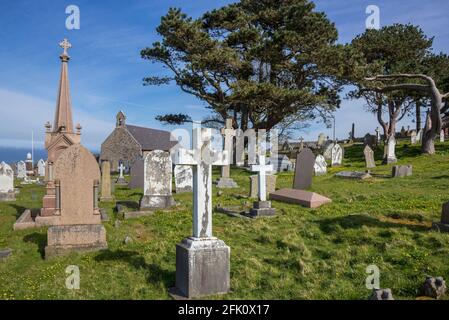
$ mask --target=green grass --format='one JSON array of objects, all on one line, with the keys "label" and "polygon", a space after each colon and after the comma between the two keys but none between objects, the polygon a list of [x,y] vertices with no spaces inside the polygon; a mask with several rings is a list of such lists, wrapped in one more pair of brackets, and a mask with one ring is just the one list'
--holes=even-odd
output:
[{"label": "green grass", "polygon": [[[449,177],[449,144],[438,144],[436,156],[421,156],[418,147],[401,144],[396,151],[401,164],[413,164],[413,176],[400,179],[377,178],[369,181],[357,181],[335,178],[332,174],[341,170],[364,170],[363,146],[357,145],[347,148],[343,167],[330,169],[330,174],[314,178],[313,190],[332,199],[333,203],[318,209],[307,209],[292,205],[275,202],[277,217],[251,220],[214,214],[214,235],[223,240],[231,247],[231,281],[232,293],[210,299],[366,299],[370,292],[365,288],[366,266],[375,264],[381,269],[381,286],[391,288],[396,299],[416,299],[427,274],[449,278],[449,235],[431,231],[431,222],[440,220],[441,204],[449,200],[447,189]],[[44,190],[42,186],[23,186],[16,202],[0,204],[0,248],[13,248],[13,255],[0,264],[0,299],[169,299],[167,288],[175,283],[175,245],[183,238],[191,234],[191,194],[174,195],[180,205],[173,210],[134,220],[123,221],[116,227],[117,214],[113,210],[114,204],[101,204],[108,212],[112,221],[105,223],[110,250],[82,255],[76,254],[47,261],[42,258],[46,240],[46,229],[38,229],[12,232],[12,225],[25,208],[39,208]],[[232,176],[242,188],[224,191],[220,197],[214,188],[214,205],[243,205],[249,192],[249,172],[233,168]],[[78,265],[81,272],[81,289],[72,291],[65,288],[65,268],[70,265]],[[118,201],[138,201],[142,191],[118,187],[115,194]],[[292,173],[281,173],[278,178],[278,188],[291,186],[293,177]],[[391,172],[391,166],[380,166],[381,149],[375,151],[378,167],[372,172],[384,174]],[[127,245],[122,241],[128,234],[134,241]],[[213,175],[218,178],[218,168]]]}]

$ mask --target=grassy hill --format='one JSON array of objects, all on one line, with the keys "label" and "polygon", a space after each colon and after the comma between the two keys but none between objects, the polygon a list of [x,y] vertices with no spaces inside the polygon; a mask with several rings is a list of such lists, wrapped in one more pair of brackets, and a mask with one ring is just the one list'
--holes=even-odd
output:
[{"label": "grassy hill", "polygon": [[[257,219],[233,218],[214,212],[214,235],[223,240],[231,247],[231,294],[214,298],[241,299],[366,299],[371,292],[365,288],[366,267],[375,263],[381,270],[381,288],[391,288],[396,299],[416,299],[426,274],[449,278],[449,234],[442,234],[431,230],[431,223],[440,219],[441,205],[449,199],[449,144],[438,144],[436,156],[420,156],[418,147],[401,143],[396,150],[400,164],[413,164],[413,176],[405,178],[377,178],[367,181],[345,180],[333,177],[333,173],[343,170],[364,170],[362,145],[346,147],[344,165],[340,168],[331,168],[328,175],[314,178],[313,190],[332,199],[333,203],[317,209],[306,209],[299,206],[273,202],[278,214],[272,218]],[[44,188],[35,186],[21,186],[21,191],[15,203],[0,203],[0,248],[13,248],[12,256],[0,263],[0,299],[168,299],[167,287],[173,286],[175,279],[175,245],[183,238],[191,234],[191,194],[174,195],[180,205],[175,209],[139,219],[122,221],[116,225],[117,215],[113,210],[113,204],[106,205],[111,221],[106,223],[109,251],[57,258],[49,261],[43,260],[43,251],[46,244],[46,229],[41,229],[12,232],[12,225],[25,208],[40,208]],[[233,168],[232,175],[241,189],[224,190],[220,196],[214,189],[214,205],[239,205],[251,200],[245,198],[249,192],[249,172]],[[65,288],[65,268],[70,265],[78,265],[81,272],[81,288],[75,292]],[[115,194],[119,201],[139,201],[142,191],[118,187]],[[293,173],[281,173],[278,178],[278,188],[292,186]],[[375,151],[378,167],[372,172],[389,175],[392,166],[380,166],[381,149]],[[130,236],[134,242],[127,244],[123,243],[126,236]],[[220,175],[217,169],[213,175]]]}]

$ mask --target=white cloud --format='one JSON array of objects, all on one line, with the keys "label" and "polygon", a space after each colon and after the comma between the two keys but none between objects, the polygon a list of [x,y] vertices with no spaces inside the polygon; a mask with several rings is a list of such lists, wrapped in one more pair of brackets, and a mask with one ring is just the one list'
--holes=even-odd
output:
[{"label": "white cloud", "polygon": [[[0,110],[1,114],[0,139],[0,145],[6,147],[29,147],[31,143],[31,132],[34,131],[36,147],[43,147],[45,130],[44,125],[47,121],[53,122],[56,103],[43,99],[18,92],[2,89],[0,89]],[[88,113],[74,108],[73,111],[74,124],[81,123],[82,127],[82,144],[93,150],[99,150],[101,143],[113,129],[115,123],[100,120]]]}]

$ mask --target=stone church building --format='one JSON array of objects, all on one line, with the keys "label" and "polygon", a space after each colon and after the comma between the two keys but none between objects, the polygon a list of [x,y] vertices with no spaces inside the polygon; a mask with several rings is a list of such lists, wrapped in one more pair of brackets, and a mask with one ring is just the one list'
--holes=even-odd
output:
[{"label": "stone church building", "polygon": [[171,133],[167,131],[153,129],[126,124],[126,116],[121,110],[116,117],[116,127],[112,133],[108,136],[101,146],[100,161],[110,161],[112,171],[116,171],[120,163],[124,163],[127,167],[131,166],[134,161],[143,158],[147,152],[155,150],[169,151],[178,143],[175,139],[171,137]]}]

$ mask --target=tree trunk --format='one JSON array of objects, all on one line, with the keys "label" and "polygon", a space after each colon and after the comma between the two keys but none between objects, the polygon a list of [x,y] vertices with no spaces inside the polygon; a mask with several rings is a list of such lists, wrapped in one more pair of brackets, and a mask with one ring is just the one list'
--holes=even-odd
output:
[{"label": "tree trunk", "polygon": [[416,110],[416,133],[417,131],[418,133],[422,126],[421,121],[421,102],[420,100],[416,100],[415,102]]}]

